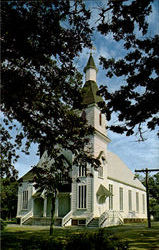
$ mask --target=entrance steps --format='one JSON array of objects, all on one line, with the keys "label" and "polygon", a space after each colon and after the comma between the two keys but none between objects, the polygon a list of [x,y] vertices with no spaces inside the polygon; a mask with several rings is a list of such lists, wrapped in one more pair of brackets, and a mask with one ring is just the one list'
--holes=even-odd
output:
[{"label": "entrance steps", "polygon": [[[23,224],[24,225],[34,225],[45,226],[49,226],[51,222],[51,218],[49,217],[31,217],[27,219]],[[55,218],[54,223],[55,226],[62,226],[62,218]]]},{"label": "entrance steps", "polygon": [[22,224],[24,225],[33,225],[46,226],[50,225],[50,218],[48,217],[31,217]]},{"label": "entrance steps", "polygon": [[87,226],[88,227],[93,228],[96,227],[94,228],[99,227],[99,218],[93,218],[89,223]]}]

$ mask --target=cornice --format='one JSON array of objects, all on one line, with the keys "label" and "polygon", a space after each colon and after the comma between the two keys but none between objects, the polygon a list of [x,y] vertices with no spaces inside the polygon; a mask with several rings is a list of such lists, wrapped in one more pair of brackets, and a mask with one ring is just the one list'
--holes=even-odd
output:
[{"label": "cornice", "polygon": [[107,179],[120,183],[126,185],[137,189],[143,191],[147,191],[145,189],[138,187],[134,185],[132,185],[128,183],[122,181],[108,176]]},{"label": "cornice", "polygon": [[105,142],[109,142],[108,143],[112,141],[108,138],[110,137],[108,137],[98,130],[94,128],[94,132],[99,135],[105,140],[107,141]]}]

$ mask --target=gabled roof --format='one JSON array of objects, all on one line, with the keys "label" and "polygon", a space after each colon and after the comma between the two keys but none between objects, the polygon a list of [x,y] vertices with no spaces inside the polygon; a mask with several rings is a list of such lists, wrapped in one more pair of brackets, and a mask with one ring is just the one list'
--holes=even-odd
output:
[{"label": "gabled roof", "polygon": [[99,70],[97,69],[93,58],[92,53],[90,53],[90,56],[86,66],[84,69],[85,74],[87,69],[92,68],[96,70],[97,71]]},{"label": "gabled roof", "polygon": [[[32,168],[31,170],[30,170],[19,179],[19,183],[21,181],[25,182],[23,181],[33,182],[34,176],[36,175],[33,170]],[[71,166],[71,163],[67,153],[69,152],[64,152],[60,155],[65,161],[66,163],[67,161],[68,166],[72,167]],[[40,159],[38,163],[39,167],[41,166],[44,160],[44,157],[48,157],[49,160],[49,158],[46,151],[45,151]],[[50,161],[51,163],[51,158]]]},{"label": "gabled roof", "polygon": [[33,181],[33,176],[34,178],[35,173],[33,173],[33,169],[32,169],[29,171],[23,176],[19,179],[19,181],[23,180],[24,181]]},{"label": "gabled roof", "polygon": [[108,179],[121,183],[125,184],[129,186],[138,188],[138,189],[146,191],[144,186],[138,179],[134,178],[134,174],[132,172],[122,161],[117,155],[111,152],[109,152],[107,153],[108,171]]},{"label": "gabled roof", "polygon": [[83,88],[82,93],[82,104],[87,105],[95,103],[103,102],[103,100],[101,96],[97,95],[98,87],[96,83],[96,82],[90,80],[86,82]]}]

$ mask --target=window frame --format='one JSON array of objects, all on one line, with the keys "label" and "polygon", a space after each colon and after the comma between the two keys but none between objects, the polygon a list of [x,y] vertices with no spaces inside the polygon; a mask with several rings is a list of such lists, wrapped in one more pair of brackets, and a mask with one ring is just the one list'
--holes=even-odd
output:
[{"label": "window frame", "polygon": [[128,208],[129,212],[132,212],[132,190],[128,190]]},{"label": "window frame", "polygon": [[99,116],[99,125],[102,126],[102,113],[100,111]]},{"label": "window frame", "polygon": [[145,214],[145,209],[146,211],[145,207],[146,209],[145,204],[145,194],[142,194],[142,200],[143,210],[143,214]]},{"label": "window frame", "polygon": [[113,189],[113,184],[109,184],[109,190],[112,194],[110,197],[109,195],[109,210],[113,210]]},{"label": "window frame", "polygon": [[81,184],[83,185],[78,185],[78,194],[77,198],[78,196],[77,204],[77,208],[80,209],[87,209],[87,185],[85,184]]},{"label": "window frame", "polygon": [[123,211],[124,209],[124,196],[123,187],[119,187],[119,207],[120,211]]},{"label": "window frame", "polygon": [[23,190],[22,195],[22,210],[28,210],[28,190]]},{"label": "window frame", "polygon": [[103,166],[99,166],[98,169],[98,178],[103,178]]},{"label": "window frame", "polygon": [[87,173],[87,169],[86,166],[79,166],[78,169],[78,177],[86,177]]},{"label": "window frame", "polygon": [[139,213],[139,192],[136,192],[136,212]]}]

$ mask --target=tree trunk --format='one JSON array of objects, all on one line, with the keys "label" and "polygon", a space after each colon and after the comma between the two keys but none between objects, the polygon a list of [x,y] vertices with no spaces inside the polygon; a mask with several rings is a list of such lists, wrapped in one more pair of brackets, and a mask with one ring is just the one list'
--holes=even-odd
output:
[{"label": "tree trunk", "polygon": [[56,193],[56,190],[54,194],[54,195],[51,199],[52,208],[51,209],[51,216],[50,231],[50,236],[53,235],[53,228],[54,222],[55,208]]}]

